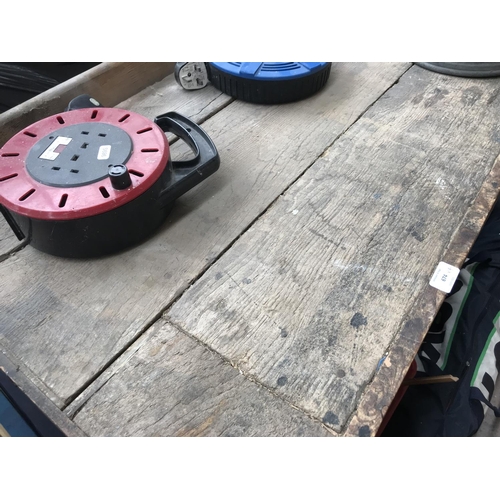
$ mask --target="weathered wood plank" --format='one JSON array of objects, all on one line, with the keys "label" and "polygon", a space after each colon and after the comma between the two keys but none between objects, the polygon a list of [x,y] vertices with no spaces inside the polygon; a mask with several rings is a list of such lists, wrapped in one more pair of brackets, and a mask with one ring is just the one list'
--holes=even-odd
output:
[{"label": "weathered wood plank", "polygon": [[266,389],[251,382],[218,356],[162,320],[156,323],[119,361],[100,377],[101,389],[87,400],[85,393],[74,402],[73,408],[80,408],[74,420],[87,434],[96,436],[330,436],[323,426],[274,396]]},{"label": "weathered wood plank", "polygon": [[210,85],[197,91],[187,91],[181,88],[176,82],[173,73],[162,80],[148,87],[120,103],[116,106],[125,109],[130,109],[148,118],[153,119],[158,115],[170,111],[178,111],[197,123],[201,123],[235,99],[219,91]]},{"label": "weathered wood plank", "polygon": [[211,135],[221,154],[221,168],[216,174],[181,199],[162,229],[147,242],[118,256],[88,261],[75,261],[50,257],[27,247],[0,265],[0,342],[17,356],[59,397],[67,401],[95,376],[154,321],[165,308],[292,182],[408,68],[408,64],[346,64],[334,64],[331,80],[322,92],[305,101],[283,106],[257,106],[235,101],[204,123],[204,128]]},{"label": "weathered wood plank", "polygon": [[[166,317],[230,360],[243,371],[337,431],[342,430],[405,319],[413,314],[413,304],[428,288],[429,279],[483,183],[500,148],[498,81],[472,81],[439,75],[414,67],[350,128],[211,269],[188,290]],[[476,235],[462,242],[466,253]],[[408,366],[400,368],[400,379]]]},{"label": "weathered wood plank", "polygon": [[[422,342],[430,326],[446,295],[442,292],[432,287],[427,287],[414,304],[410,314],[395,338],[387,356],[373,380],[367,387],[361,398],[345,432],[346,436],[375,436],[387,410]],[[500,164],[500,157],[497,157],[493,167],[483,184],[476,199],[469,209],[450,243],[442,260],[460,268],[468,253],[470,246],[479,233],[499,194]],[[488,432],[488,423],[483,432]]]}]

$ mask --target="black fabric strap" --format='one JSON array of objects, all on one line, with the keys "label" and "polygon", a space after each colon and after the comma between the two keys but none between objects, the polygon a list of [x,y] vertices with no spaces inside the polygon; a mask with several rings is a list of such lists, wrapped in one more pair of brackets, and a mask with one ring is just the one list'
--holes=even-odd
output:
[{"label": "black fabric strap", "polygon": [[471,390],[470,397],[483,403],[491,409],[494,413],[495,417],[500,417],[500,408],[496,407],[489,402],[488,400],[478,388],[472,386]]}]

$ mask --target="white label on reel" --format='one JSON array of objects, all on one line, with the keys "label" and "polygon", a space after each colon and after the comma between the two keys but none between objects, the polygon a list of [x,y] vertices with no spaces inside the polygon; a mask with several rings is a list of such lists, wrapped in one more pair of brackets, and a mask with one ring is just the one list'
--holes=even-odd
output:
[{"label": "white label on reel", "polygon": [[443,262],[440,262],[437,267],[429,283],[432,286],[448,294],[452,289],[457,277],[458,277],[460,270],[459,268],[453,266]]},{"label": "white label on reel", "polygon": [[[62,136],[58,136],[44,152],[38,157],[41,159],[53,161],[58,157],[64,147],[71,142],[72,138]],[[63,148],[58,147],[63,145]],[[56,152],[56,149],[60,150]]]},{"label": "white label on reel", "polygon": [[100,160],[106,160],[110,157],[111,149],[111,145],[102,145],[104,146],[100,146],[98,153],[97,159]]}]

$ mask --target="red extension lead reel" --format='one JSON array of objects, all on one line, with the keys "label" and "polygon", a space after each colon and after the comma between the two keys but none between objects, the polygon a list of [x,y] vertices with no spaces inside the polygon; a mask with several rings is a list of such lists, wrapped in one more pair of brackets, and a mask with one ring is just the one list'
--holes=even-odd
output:
[{"label": "red extension lead reel", "polygon": [[[40,120],[19,132],[0,149],[0,210],[19,240],[27,239],[32,246],[44,252],[63,257],[93,257],[117,252],[142,241],[156,231],[166,218],[177,198],[204,180],[219,168],[220,160],[216,147],[204,131],[192,121],[177,113],[171,112],[158,116],[152,121],[132,111],[103,107],[92,97],[85,95],[73,99],[65,112]],[[171,132],[186,142],[194,152],[194,158],[186,161],[172,161],[165,132]]]}]

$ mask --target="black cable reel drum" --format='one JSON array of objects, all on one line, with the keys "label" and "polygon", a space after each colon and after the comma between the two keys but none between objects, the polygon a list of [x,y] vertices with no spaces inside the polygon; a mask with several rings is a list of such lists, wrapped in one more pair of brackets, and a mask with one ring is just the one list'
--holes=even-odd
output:
[{"label": "black cable reel drum", "polygon": [[[153,234],[166,219],[176,199],[204,180],[219,168],[220,160],[216,147],[204,131],[196,124],[180,114],[172,112],[158,116],[152,121],[132,111],[103,107],[94,99],[86,95],[75,98],[69,105],[65,112],[45,118],[25,128],[9,140],[0,150],[0,210],[19,240],[27,239],[32,246],[44,252],[58,256],[75,258],[94,257],[117,252],[140,242]],[[194,158],[184,161],[172,161],[165,132],[171,132],[186,142],[194,154]]]}]

